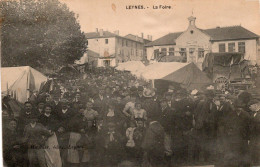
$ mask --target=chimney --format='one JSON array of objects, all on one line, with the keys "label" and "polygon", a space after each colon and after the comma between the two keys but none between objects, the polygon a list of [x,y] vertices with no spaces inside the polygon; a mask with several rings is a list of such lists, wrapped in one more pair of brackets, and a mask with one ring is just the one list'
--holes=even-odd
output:
[{"label": "chimney", "polygon": [[137,42],[138,40],[138,36],[136,34],[135,39]]},{"label": "chimney", "polygon": [[150,35],[147,35],[147,39],[150,40]]},{"label": "chimney", "polygon": [[104,29],[100,29],[100,33],[99,31],[101,37],[102,36],[104,35],[103,30]]},{"label": "chimney", "polygon": [[98,28],[96,28],[96,33],[98,33]]},{"label": "chimney", "polygon": [[150,39],[148,40],[152,41],[152,35],[150,35]]},{"label": "chimney", "polygon": [[196,17],[191,16],[188,18],[189,22],[189,26],[195,26],[195,23]]},{"label": "chimney", "polygon": [[143,40],[144,36],[144,33],[141,33],[141,37]]},{"label": "chimney", "polygon": [[220,28],[220,26],[215,27],[218,28]]}]

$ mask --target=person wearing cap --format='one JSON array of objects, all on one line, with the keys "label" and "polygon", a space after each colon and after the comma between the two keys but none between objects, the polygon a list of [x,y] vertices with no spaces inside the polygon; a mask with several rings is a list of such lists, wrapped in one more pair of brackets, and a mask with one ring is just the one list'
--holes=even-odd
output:
[{"label": "person wearing cap", "polygon": [[255,99],[252,99],[248,104],[251,111],[251,115],[250,132],[250,151],[251,161],[251,165],[254,166],[260,165],[260,104],[259,100]]},{"label": "person wearing cap", "polygon": [[33,114],[29,117],[29,124],[26,125],[24,131],[24,139],[26,142],[28,146],[28,152],[29,166],[36,166],[37,163],[39,166],[40,167],[47,167],[45,156],[44,147],[48,137],[50,137],[52,134],[41,124],[37,122],[37,115]]},{"label": "person wearing cap", "polygon": [[224,153],[222,165],[226,167],[227,166],[235,167],[244,166],[248,166],[249,164],[249,154],[248,150],[249,132],[250,119],[249,114],[242,108],[244,108],[244,104],[241,100],[237,99],[235,102],[234,106],[235,106],[234,110],[230,112],[226,115],[224,122],[223,120],[224,126],[224,146],[223,144],[224,149]]}]

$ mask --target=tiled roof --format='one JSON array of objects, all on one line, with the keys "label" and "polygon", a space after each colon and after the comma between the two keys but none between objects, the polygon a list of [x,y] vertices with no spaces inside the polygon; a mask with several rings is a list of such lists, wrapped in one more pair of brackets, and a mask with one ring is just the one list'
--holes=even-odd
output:
[{"label": "tiled roof", "polygon": [[[232,26],[230,27],[225,27],[208,29],[204,30],[200,29],[201,31],[210,36],[212,41],[223,41],[228,40],[247,39],[251,39],[258,38],[260,37],[256,34],[246,29],[241,26]],[[176,44],[176,40],[182,33],[183,32],[179,32],[175,33],[171,33],[164,36],[152,42],[151,42],[146,45],[147,47],[152,46],[170,45],[174,45]]]},{"label": "tiled roof", "polygon": [[182,32],[178,32],[176,33],[170,33],[156,40],[151,42],[144,46],[150,47],[148,46],[154,46],[169,45],[174,45],[176,44],[175,40],[182,34]]},{"label": "tiled roof", "polygon": [[103,31],[103,36],[100,35],[100,32],[93,32],[85,33],[85,35],[87,39],[96,38],[106,38],[119,36],[115,34],[108,31]]},{"label": "tiled roof", "polygon": [[[139,37],[137,37],[137,41],[147,44],[146,43],[152,42],[150,40]],[[123,37],[136,41],[136,36],[132,34],[129,34]]]},{"label": "tiled roof", "polygon": [[235,39],[245,39],[258,38],[260,37],[256,34],[248,30],[241,26],[232,26],[230,27],[225,27],[217,28],[202,30],[202,31],[210,36],[212,41],[232,40]]}]

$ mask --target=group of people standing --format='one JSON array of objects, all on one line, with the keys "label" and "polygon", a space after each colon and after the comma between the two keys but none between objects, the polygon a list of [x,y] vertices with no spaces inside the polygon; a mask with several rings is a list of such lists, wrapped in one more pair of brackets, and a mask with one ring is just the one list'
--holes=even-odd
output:
[{"label": "group of people standing", "polygon": [[183,89],[170,90],[164,93],[159,93],[146,83],[139,81],[128,73],[116,71],[103,70],[91,73],[83,79],[77,79],[58,82],[52,85],[52,90],[48,92],[41,92],[35,97],[31,98],[26,102],[18,118],[9,118],[3,132],[4,160],[8,166],[51,167],[96,166],[167,166],[171,167],[186,164],[199,164],[203,163],[229,167],[243,167],[260,164],[260,104],[258,100],[250,98],[247,92],[243,92],[238,97],[216,95],[213,89],[200,92],[196,90],[189,92]]}]

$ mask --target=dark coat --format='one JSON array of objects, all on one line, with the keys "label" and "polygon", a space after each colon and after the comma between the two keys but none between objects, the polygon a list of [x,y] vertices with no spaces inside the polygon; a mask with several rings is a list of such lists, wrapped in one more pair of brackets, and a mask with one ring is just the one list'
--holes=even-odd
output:
[{"label": "dark coat", "polygon": [[158,117],[158,121],[164,129],[166,133],[170,134],[171,132],[171,130],[173,126],[174,121],[173,116],[174,111],[170,108],[168,107],[163,110],[162,109],[157,113],[159,113]]},{"label": "dark coat", "polygon": [[39,116],[38,122],[40,123],[48,129],[54,131],[58,130],[57,129],[57,125],[58,123],[56,117],[53,115],[52,114],[48,117],[45,115],[43,114]]}]

